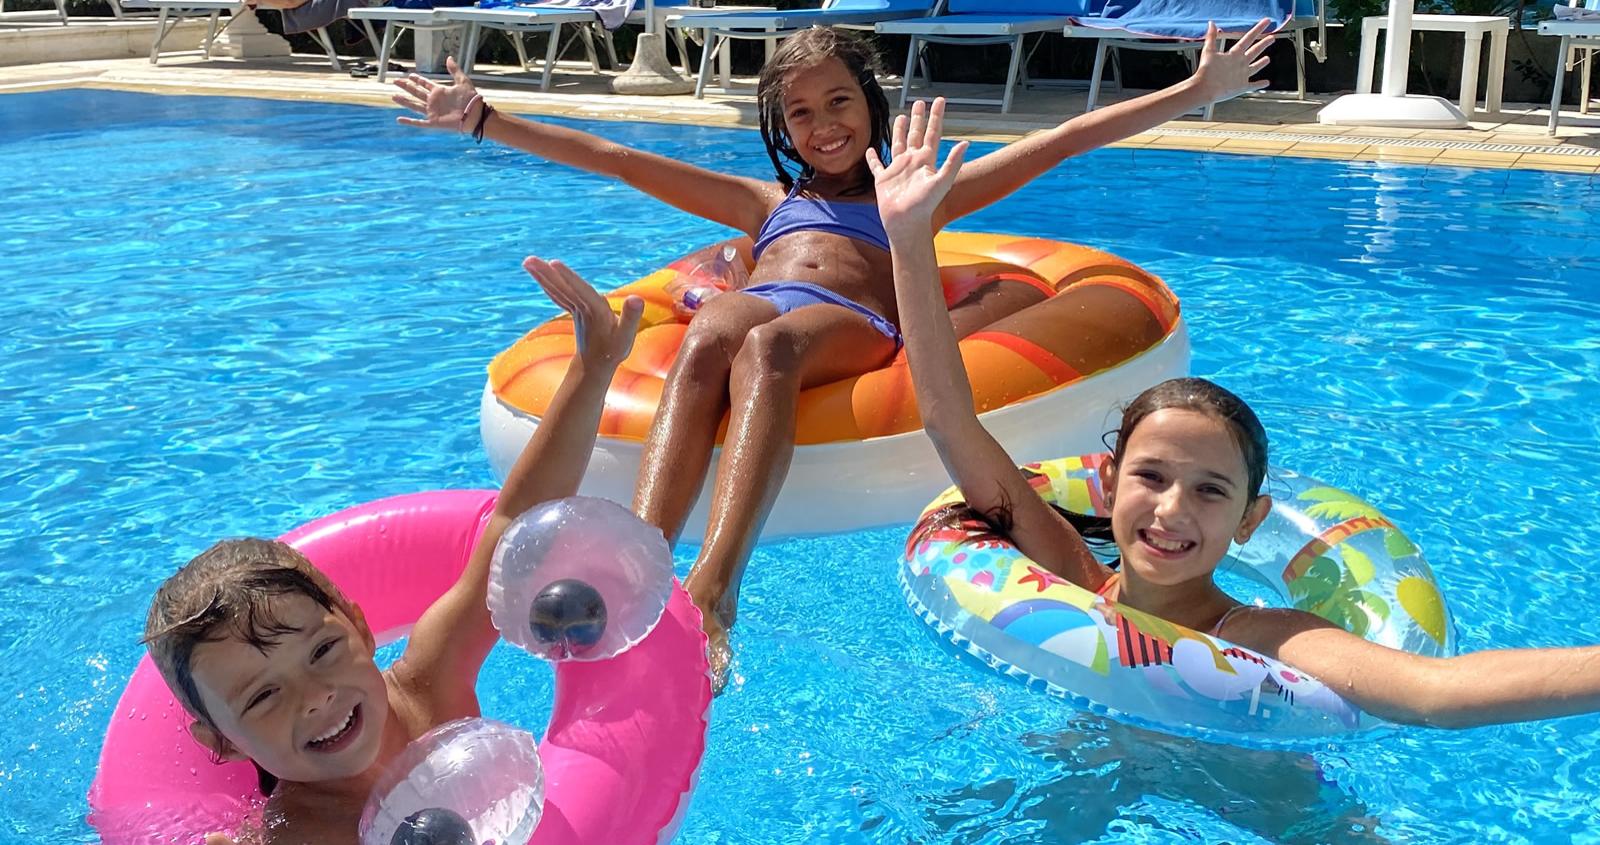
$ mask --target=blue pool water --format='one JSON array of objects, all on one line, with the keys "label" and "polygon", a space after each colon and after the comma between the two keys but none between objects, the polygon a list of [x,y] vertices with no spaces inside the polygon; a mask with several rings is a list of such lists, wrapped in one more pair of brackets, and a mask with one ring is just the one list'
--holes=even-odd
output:
[{"label": "blue pool water", "polygon": [[[633,279],[725,231],[604,181],[507,151],[395,126],[391,111],[332,105],[71,91],[0,98],[0,629],[0,842],[90,842],[84,799],[114,700],[137,659],[144,608],[158,581],[216,537],[276,533],[336,508],[419,488],[491,485],[475,413],[487,358],[554,311],[517,267],[523,254],[561,257],[602,287]],[[1218,378],[1254,403],[1274,437],[1275,461],[1367,495],[1423,544],[1445,586],[1466,649],[1600,642],[1600,524],[1600,248],[1591,237],[1600,202],[1590,177],[1106,150],[1070,162],[959,227],[1073,239],[1117,252],[1161,274],[1181,296],[1194,339],[1194,372]],[[905,527],[764,545],[751,565],[736,642],[739,680],[718,703],[699,789],[680,843],[942,842],[1600,842],[1600,718],[1450,732],[1423,730],[1324,744],[1307,753],[1249,751],[1165,737],[1084,714],[950,657],[906,610],[891,572]],[[754,132],[597,122],[584,127],[629,144],[760,177],[765,159]],[[550,674],[518,653],[497,650],[481,684],[487,713],[538,727],[546,716]]]}]

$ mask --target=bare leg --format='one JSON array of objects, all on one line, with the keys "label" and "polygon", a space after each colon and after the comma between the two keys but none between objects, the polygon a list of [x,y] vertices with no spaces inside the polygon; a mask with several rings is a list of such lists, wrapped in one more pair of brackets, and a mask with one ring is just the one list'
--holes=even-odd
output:
[{"label": "bare leg", "polygon": [[733,368],[733,360],[750,329],[778,316],[778,309],[764,299],[732,291],[713,298],[694,317],[667,380],[639,462],[639,477],[633,492],[633,511],[676,544],[706,478],[723,413],[728,410],[728,374]]},{"label": "bare leg", "polygon": [[1043,291],[1031,285],[1013,280],[998,280],[977,288],[950,308],[950,316],[957,338],[964,338],[1008,316],[1045,300],[1047,296]]},{"label": "bare leg", "polygon": [[894,343],[860,315],[839,305],[816,305],[800,308],[750,331],[733,362],[729,382],[732,413],[714,489],[706,541],[685,585],[701,609],[711,647],[714,683],[719,689],[725,680],[728,656],[726,630],[735,619],[738,590],[746,562],[786,475],[793,455],[798,395],[805,388],[853,376],[886,364],[895,352]]}]

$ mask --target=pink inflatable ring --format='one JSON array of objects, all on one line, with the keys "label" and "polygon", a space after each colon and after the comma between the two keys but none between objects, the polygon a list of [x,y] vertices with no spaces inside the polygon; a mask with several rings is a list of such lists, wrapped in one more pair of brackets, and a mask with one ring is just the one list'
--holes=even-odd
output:
[{"label": "pink inflatable ring", "polygon": [[[658,843],[670,840],[684,816],[704,749],[711,692],[705,642],[698,610],[676,584],[660,621],[638,645],[609,660],[555,664],[555,701],[546,734],[538,747],[546,778],[545,812],[532,838],[533,845]],[[191,719],[176,702],[147,655],[140,662],[113,713],[89,795],[90,821],[106,845],[198,844],[208,831],[232,831],[264,802],[249,762],[215,764],[186,731]],[[420,614],[455,582],[494,506],[495,491],[462,490],[426,492],[374,501],[311,522],[280,538],[305,554],[363,611],[380,644],[403,637]]]}]

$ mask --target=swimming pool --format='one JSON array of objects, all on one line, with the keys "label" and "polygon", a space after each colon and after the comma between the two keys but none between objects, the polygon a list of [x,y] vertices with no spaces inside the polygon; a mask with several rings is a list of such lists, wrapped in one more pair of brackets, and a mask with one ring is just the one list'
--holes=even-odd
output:
[{"label": "swimming pool", "polygon": [[[517,266],[525,253],[563,258],[603,288],[634,278],[724,231],[606,182],[506,151],[394,126],[392,111],[333,105],[70,91],[0,97],[0,195],[7,199],[0,254],[0,725],[0,842],[94,842],[82,815],[104,723],[137,656],[144,609],[157,582],[220,536],[275,533],[339,507],[417,489],[493,484],[477,435],[476,406],[488,357],[554,310]],[[1199,374],[1216,377],[1251,401],[1274,436],[1274,461],[1367,495],[1425,548],[1454,607],[1464,648],[1599,643],[1600,547],[1600,248],[1586,234],[1600,214],[1591,177],[1110,150],[1077,159],[960,227],[1074,239],[1123,254],[1163,276],[1184,300]],[[680,842],[1600,841],[1600,729],[1594,717],[1451,733],[1421,730],[1322,746],[1309,755],[1239,750],[1164,737],[1084,714],[947,656],[905,608],[892,574],[904,527],[761,546],[743,589],[736,685],[716,704],[709,752]],[[585,126],[622,142],[760,176],[766,160],[754,132],[604,122]],[[547,715],[549,672],[499,648],[482,675],[485,713],[539,727]]]}]

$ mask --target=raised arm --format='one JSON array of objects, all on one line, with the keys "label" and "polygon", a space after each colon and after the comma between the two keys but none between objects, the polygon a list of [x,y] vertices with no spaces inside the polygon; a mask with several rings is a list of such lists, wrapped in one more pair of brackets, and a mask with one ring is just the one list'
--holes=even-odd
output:
[{"label": "raised arm", "polygon": [[1600,647],[1490,650],[1448,658],[1430,658],[1377,645],[1311,615],[1291,610],[1254,610],[1231,621],[1224,635],[1231,641],[1250,647],[1310,674],[1355,705],[1372,714],[1395,722],[1451,728],[1550,718],[1600,711]]},{"label": "raised arm", "polygon": [[1015,462],[978,420],[966,371],[941,292],[933,242],[931,217],[960,171],[967,143],[957,144],[942,167],[935,169],[945,102],[936,99],[930,113],[922,101],[915,104],[910,121],[903,115],[895,120],[891,149],[893,162],[886,168],[870,150],[867,162],[875,177],[878,206],[890,240],[896,295],[916,399],[926,431],[947,470],[972,508],[986,515],[1010,512],[1010,539],[1033,560],[1073,582],[1094,589],[1104,581],[1107,571],[1096,561],[1075,529],[1036,494],[1017,468]]},{"label": "raised arm", "polygon": [[[754,238],[772,206],[783,194],[773,183],[708,170],[668,157],[629,148],[588,133],[526,120],[492,108],[483,125],[483,136],[557,163],[613,178],[688,213],[740,230]],[[398,122],[407,125],[466,133],[476,130],[487,104],[452,58],[446,61],[454,82],[444,86],[415,73],[394,83],[405,93],[394,95],[393,100],[421,117],[400,116]]]},{"label": "raised arm", "polygon": [[1267,86],[1267,81],[1250,79],[1269,62],[1263,54],[1275,38],[1265,33],[1271,21],[1261,20],[1228,50],[1218,49],[1218,31],[1214,23],[1209,28],[1196,72],[1189,78],[1171,87],[1075,117],[1051,129],[1030,135],[971,163],[962,171],[934,219],[936,231],[951,222],[1002,199],[1066,159],[1150,129],[1214,102]]},{"label": "raised arm", "polygon": [[422,615],[415,625],[402,661],[404,677],[426,693],[448,717],[473,713],[473,690],[479,668],[498,636],[486,606],[488,572],[493,551],[512,520],[539,503],[576,494],[591,454],[609,386],[616,369],[631,348],[644,303],[630,296],[617,316],[604,299],[566,266],[529,257],[523,264],[553,301],[573,316],[579,349],[537,429],[507,477],[492,514],[456,584]]}]

